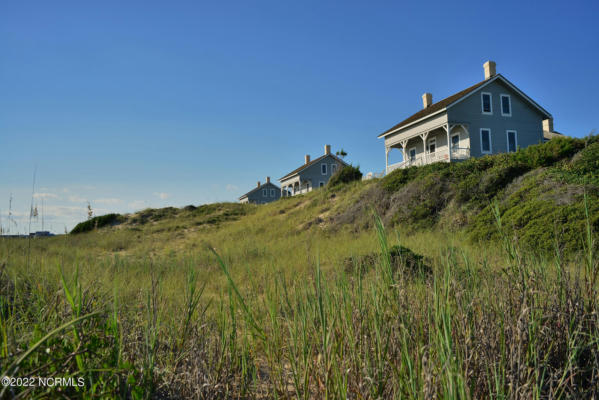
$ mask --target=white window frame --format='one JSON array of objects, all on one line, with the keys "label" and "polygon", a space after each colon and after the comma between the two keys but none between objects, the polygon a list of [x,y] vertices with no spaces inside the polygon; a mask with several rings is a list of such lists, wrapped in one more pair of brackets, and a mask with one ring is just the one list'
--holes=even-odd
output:
[{"label": "white window frame", "polygon": [[[481,153],[484,154],[492,154],[492,133],[490,128],[480,128],[480,143]],[[483,148],[483,144],[482,133],[484,131],[488,131],[489,137],[489,151],[485,151]]]},{"label": "white window frame", "polygon": [[274,197],[276,196],[275,189],[272,189],[271,187],[270,192],[270,197]]},{"label": "white window frame", "polygon": [[514,135],[515,141],[514,139],[515,144],[515,148],[512,152],[516,152],[518,148],[518,142],[517,131],[512,129],[508,130],[506,130],[506,148],[507,152],[510,152],[509,143],[509,133],[513,131]]},{"label": "white window frame", "polygon": [[[490,92],[481,92],[481,111],[483,115],[493,115],[492,95]],[[483,99],[484,95],[488,95],[490,100],[489,102],[490,106],[490,110],[489,112],[485,112],[484,109],[484,103]]]},{"label": "white window frame", "polygon": [[454,148],[459,149],[460,140],[460,138],[461,140],[459,131],[458,133],[452,134],[450,137],[450,148],[453,148],[453,139],[454,137],[458,137],[458,142],[456,147]]},{"label": "white window frame", "polygon": [[430,154],[434,154],[430,152],[430,145],[434,143],[435,147],[435,153],[437,148],[436,143],[436,139],[435,137],[433,138],[428,139],[427,148],[427,152]]},{"label": "white window frame", "polygon": [[336,163],[332,163],[331,166],[331,174],[332,174],[336,173],[337,169],[337,165]]},{"label": "white window frame", "polygon": [[324,163],[322,164],[321,165],[321,174],[323,175],[327,175],[328,170],[327,166],[328,165]]},{"label": "white window frame", "polygon": [[268,189],[264,188],[262,190],[262,196],[264,197],[268,197]]},{"label": "white window frame", "polygon": [[[415,161],[416,161],[417,152],[416,147],[413,147],[408,150],[408,159],[410,162]],[[410,154],[413,149],[414,151],[414,159],[412,160],[411,154]]]},{"label": "white window frame", "polygon": [[[512,109],[511,100],[511,96],[507,94],[501,94],[500,97],[500,103],[501,111],[501,115],[507,117],[511,117],[512,115]],[[509,109],[509,113],[504,113],[503,106],[503,98],[507,98],[508,99]]]},{"label": "white window frame", "polygon": [[325,182],[323,181],[319,181],[319,188],[321,188],[325,186]]}]

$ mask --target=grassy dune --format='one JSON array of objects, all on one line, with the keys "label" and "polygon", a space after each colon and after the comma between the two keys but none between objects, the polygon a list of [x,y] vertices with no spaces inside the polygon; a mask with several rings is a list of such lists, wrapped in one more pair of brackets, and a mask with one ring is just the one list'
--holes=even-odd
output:
[{"label": "grassy dune", "polygon": [[[46,376],[85,378],[83,387],[3,387],[3,398],[23,397],[246,398],[590,398],[599,394],[599,346],[598,267],[596,232],[599,217],[596,138],[553,142],[513,154],[394,172],[382,180],[354,182],[261,206],[230,204],[151,210],[88,223],[75,234],[34,240],[0,239],[0,357],[2,374],[15,377]],[[423,257],[418,265],[409,260],[409,251],[397,252],[400,245]]]}]

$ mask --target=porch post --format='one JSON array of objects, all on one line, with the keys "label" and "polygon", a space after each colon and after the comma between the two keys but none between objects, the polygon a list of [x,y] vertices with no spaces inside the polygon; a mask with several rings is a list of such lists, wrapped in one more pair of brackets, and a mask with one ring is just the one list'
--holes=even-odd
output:
[{"label": "porch post", "polygon": [[428,164],[428,158],[426,144],[426,140],[428,136],[429,132],[429,131],[424,132],[426,133],[420,134],[420,136],[423,141],[423,147],[424,163]]},{"label": "porch post", "polygon": [[451,137],[450,133],[451,131],[451,127],[448,122],[447,127],[447,134],[448,152],[448,160],[450,164],[451,162]]},{"label": "porch post", "polygon": [[402,154],[404,166],[406,165],[407,159],[407,155],[406,148],[408,141],[409,140],[405,140],[401,142],[402,150]]},{"label": "porch post", "polygon": [[386,166],[385,173],[389,172],[388,171],[388,156],[390,149],[390,148],[386,146],[385,148],[386,158]]}]

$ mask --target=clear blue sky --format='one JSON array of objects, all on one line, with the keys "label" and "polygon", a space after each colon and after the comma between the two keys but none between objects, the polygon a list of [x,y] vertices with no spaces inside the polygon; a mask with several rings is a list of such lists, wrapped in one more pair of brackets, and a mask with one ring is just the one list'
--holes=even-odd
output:
[{"label": "clear blue sky", "polygon": [[87,200],[98,213],[135,211],[144,208],[235,200],[268,175],[277,179],[303,162],[303,154],[320,155],[326,142],[349,153],[348,159],[366,172],[384,170],[384,145],[376,135],[420,109],[422,93],[429,90],[437,101],[483,79],[483,61],[495,60],[499,71],[555,116],[555,130],[580,137],[599,127],[599,4],[598,0],[558,2],[411,2],[353,2],[297,1],[247,2],[148,1],[48,2],[11,1],[0,4],[0,211],[6,228],[9,198],[21,232],[27,229],[33,170],[37,164],[36,202],[44,201],[47,227],[58,233],[84,219]]}]

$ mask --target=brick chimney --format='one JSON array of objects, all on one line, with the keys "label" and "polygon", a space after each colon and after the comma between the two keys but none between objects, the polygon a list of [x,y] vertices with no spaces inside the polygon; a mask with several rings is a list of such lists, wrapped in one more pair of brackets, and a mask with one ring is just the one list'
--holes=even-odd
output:
[{"label": "brick chimney", "polygon": [[488,61],[483,64],[484,69],[485,79],[486,80],[496,75],[496,63],[493,61]]},{"label": "brick chimney", "polygon": [[266,178],[266,182],[267,184],[270,183],[270,178],[268,175]]},{"label": "brick chimney", "polygon": [[542,121],[543,131],[553,132],[554,130],[553,124],[553,120],[554,119],[550,118]]},{"label": "brick chimney", "polygon": [[261,185],[260,181],[257,181],[257,187],[260,187]]},{"label": "brick chimney", "polygon": [[425,93],[422,95],[423,107],[425,109],[432,105],[432,94],[430,93]]},{"label": "brick chimney", "polygon": [[331,145],[326,144],[324,147],[324,153],[325,155],[329,155],[331,152]]},{"label": "brick chimney", "polygon": [[308,164],[310,161],[310,155],[308,154],[306,155],[305,156],[305,164]]}]

